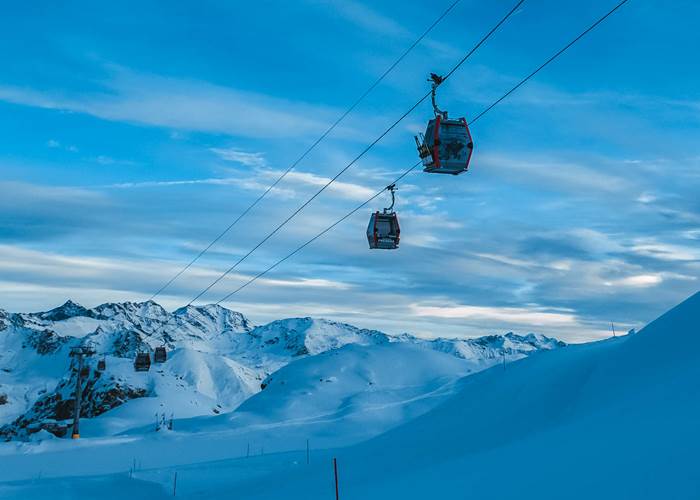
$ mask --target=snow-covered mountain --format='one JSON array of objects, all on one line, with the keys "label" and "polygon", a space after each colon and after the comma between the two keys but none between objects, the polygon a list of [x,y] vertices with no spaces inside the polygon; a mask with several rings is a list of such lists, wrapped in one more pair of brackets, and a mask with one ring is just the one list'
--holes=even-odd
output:
[{"label": "snow-covered mountain", "polygon": [[[156,413],[183,418],[228,413],[276,379],[268,377],[293,361],[335,351],[349,344],[371,348],[394,344],[410,344],[423,352],[436,351],[460,360],[459,369],[452,368],[453,375],[478,371],[499,362],[518,359],[538,350],[548,350],[565,345],[557,340],[531,334],[522,337],[511,333],[466,340],[458,339],[423,340],[406,334],[395,336],[322,319],[302,318],[286,319],[255,327],[241,314],[216,305],[188,306],[169,312],[153,301],[103,304],[89,309],[69,301],[58,308],[38,313],[11,313],[0,311],[0,432],[6,439],[23,438],[42,429],[61,435],[65,430],[72,410],[77,371],[69,350],[78,346],[89,347],[94,353],[87,361],[83,376],[83,415],[88,435],[112,434],[152,422]],[[168,361],[152,365],[148,372],[134,372],[133,361],[138,352],[150,352],[161,346],[168,350]],[[344,395],[351,398],[353,386]],[[100,359],[107,366],[99,370]]]},{"label": "snow-covered mountain", "polygon": [[535,354],[505,367],[497,366],[443,385],[455,366],[464,369],[463,361],[457,356],[408,342],[391,342],[380,345],[349,345],[313,356],[300,356],[267,379],[269,385],[230,414],[178,420],[173,431],[155,432],[152,427],[132,431],[129,435],[86,440],[78,444],[57,439],[34,443],[0,443],[5,481],[0,483],[0,497],[17,499],[80,496],[106,499],[172,499],[176,477],[178,498],[226,497],[232,495],[259,500],[334,498],[333,460],[337,458],[340,498],[347,500],[453,498],[506,499],[694,499],[700,497],[696,459],[700,436],[700,362],[700,292],[634,334]]}]

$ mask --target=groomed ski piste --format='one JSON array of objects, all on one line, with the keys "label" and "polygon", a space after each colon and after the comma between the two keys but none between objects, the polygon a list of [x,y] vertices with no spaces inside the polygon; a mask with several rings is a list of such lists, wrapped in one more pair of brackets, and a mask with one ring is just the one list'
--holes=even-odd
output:
[{"label": "groomed ski piste", "polygon": [[[229,414],[175,420],[172,430],[154,431],[152,426],[132,429],[125,434],[74,441],[63,439],[4,443],[0,449],[3,465],[0,498],[45,498],[196,498],[319,499],[335,497],[332,459],[337,459],[340,499],[506,498],[573,499],[608,498],[690,499],[700,497],[700,480],[695,459],[700,441],[699,365],[700,301],[699,292],[634,334],[537,353],[520,360],[453,378],[459,359],[399,342],[373,346],[348,345],[290,363],[267,380],[270,385]],[[371,381],[380,390],[365,390]]]}]

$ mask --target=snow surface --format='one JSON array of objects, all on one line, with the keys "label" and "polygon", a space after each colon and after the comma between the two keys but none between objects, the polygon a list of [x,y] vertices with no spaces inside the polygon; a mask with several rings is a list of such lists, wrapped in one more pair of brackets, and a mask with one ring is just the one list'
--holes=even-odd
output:
[{"label": "snow surface", "polygon": [[86,317],[73,317],[60,321],[52,322],[51,327],[52,330],[61,336],[70,336],[78,338],[81,338],[94,332],[94,331],[105,322],[92,318]]},{"label": "snow surface", "polygon": [[137,399],[97,418],[82,421],[87,436],[112,434],[118,426],[138,422],[142,412],[149,417],[144,427],[131,429],[124,434],[112,437],[82,439],[78,443],[63,439],[26,443],[8,443],[0,446],[5,478],[34,477],[33,471],[41,468],[43,477],[72,475],[82,473],[96,474],[122,471],[129,466],[133,457],[149,466],[167,466],[246,455],[249,443],[253,453],[294,450],[309,438],[315,448],[355,443],[377,435],[436,406],[455,390],[455,384],[468,369],[464,361],[450,355],[403,343],[392,343],[379,346],[348,345],[337,350],[294,361],[268,379],[266,389],[247,400],[237,411],[219,416],[175,420],[174,431],[154,432],[154,406],[142,411],[137,405],[149,405],[149,398]]},{"label": "snow surface", "polygon": [[[462,380],[460,390],[430,411],[375,438],[353,446],[314,452],[311,464],[306,466],[302,452],[139,472],[138,479],[162,485],[166,495],[175,470],[182,481],[179,495],[187,499],[203,494],[214,497],[235,493],[236,497],[260,499],[300,499],[333,498],[331,457],[338,457],[342,499],[424,499],[428,498],[535,499],[700,499],[700,475],[697,471],[697,449],[700,442],[700,362],[700,294],[695,295],[634,335],[540,354],[509,365],[505,370],[496,367]],[[104,476],[106,484],[114,479]]]},{"label": "snow surface", "polygon": [[[425,350],[443,352],[462,360],[464,364],[452,372],[452,377],[481,370],[501,361],[512,361],[542,349],[552,349],[564,345],[556,340],[530,334],[524,337],[513,334],[487,336],[477,339],[448,339],[424,340],[405,334],[397,337],[328,320],[309,318],[290,318],[255,327],[241,314],[216,305],[188,306],[169,313],[155,302],[106,303],[90,310],[70,301],[45,313],[11,314],[0,310],[0,342],[4,348],[0,355],[0,392],[7,397],[9,403],[0,406],[0,434],[13,439],[28,439],[30,432],[67,425],[76,373],[70,370],[69,351],[73,346],[88,346],[96,354],[86,362],[91,371],[84,383],[91,388],[85,398],[82,433],[86,437],[102,437],[153,424],[157,415],[178,418],[216,415],[232,411],[260,389],[264,378],[296,360],[335,350],[347,345],[380,346],[396,343],[416,345]],[[132,363],[137,352],[150,351],[164,345],[170,353],[165,364],[154,364],[149,372],[135,374]],[[106,370],[97,373],[98,359],[106,360]]]},{"label": "snow surface", "polygon": [[[246,492],[245,498],[326,498],[328,457],[347,453],[369,466],[371,457],[362,457],[361,443],[370,444],[395,427],[416,422],[439,410],[441,404],[449,404],[478,376],[462,377],[498,365],[491,371],[501,375],[522,363],[503,364],[532,354],[532,362],[555,354],[539,352],[561,346],[557,341],[531,335],[520,337],[513,334],[469,340],[442,339],[427,341],[406,335],[395,337],[334,322],[309,318],[292,318],[253,328],[242,315],[211,305],[168,313],[154,303],[105,304],[89,311],[74,304],[29,317],[15,317],[18,327],[0,333],[5,342],[17,342],[36,333],[33,324],[45,329],[74,313],[103,322],[94,333],[80,339],[49,335],[39,347],[59,345],[58,349],[40,356],[35,349],[8,343],[8,350],[65,365],[53,367],[52,377],[66,369],[67,349],[75,342],[88,342],[106,356],[108,369],[100,382],[145,389],[148,396],[132,400],[95,418],[81,420],[81,440],[57,439],[45,431],[32,435],[30,441],[0,443],[3,469],[0,498],[158,498],[172,495],[170,481],[178,471],[178,496],[191,497],[231,496],[232,492]],[[158,345],[164,341],[171,347],[169,359],[145,373],[134,373],[131,355],[139,344]],[[168,415],[175,411],[174,430],[155,431],[156,413]],[[277,476],[285,477],[291,489],[281,492]],[[308,495],[301,490],[305,481],[319,492]],[[428,435],[436,431],[426,426],[412,432]],[[306,465],[306,440],[310,443],[311,465]],[[400,439],[412,450],[410,434]],[[436,459],[434,448],[421,451]],[[375,475],[385,464],[373,463]],[[165,323],[176,328],[160,328]]]},{"label": "snow surface", "polygon": [[212,414],[212,410],[227,411],[234,409],[247,398],[259,391],[261,375],[232,360],[215,354],[180,349],[174,352],[166,363],[154,366],[149,372],[134,372],[131,359],[107,358],[112,374],[121,382],[131,387],[146,387],[150,396],[134,399],[96,418],[82,420],[81,435],[85,437],[95,437],[119,434],[131,428],[154,424],[156,414],[175,415],[179,418],[191,417],[206,414]]},{"label": "snow surface", "polygon": [[69,366],[68,353],[65,348],[59,348],[57,356],[43,356],[33,349],[24,348],[27,340],[23,335],[11,335],[8,328],[2,328],[2,311],[0,311],[0,394],[7,395],[7,403],[0,406],[0,423],[8,422],[25,412],[38,397],[53,388]]},{"label": "snow surface", "polygon": [[[511,498],[566,499],[692,499],[700,497],[700,480],[696,460],[700,434],[700,362],[700,294],[695,295],[634,335],[542,353],[460,379],[437,405],[415,417],[408,415],[404,424],[353,446],[311,450],[311,463],[307,465],[303,442],[293,451],[279,452],[268,442],[263,455],[254,441],[253,456],[245,459],[241,445],[255,437],[253,431],[234,439],[235,430],[221,431],[230,415],[182,422],[187,431],[70,442],[57,440],[7,445],[2,449],[5,476],[22,480],[0,484],[2,498],[160,498],[171,497],[173,480],[177,471],[178,498],[316,499],[334,497],[331,458],[338,458],[341,499]],[[413,345],[400,354],[392,345],[377,347],[349,346],[338,351],[296,361],[270,379],[268,389],[250,399],[240,410],[271,416],[308,415],[308,410],[339,415],[343,391],[336,388],[380,381],[392,399],[390,384],[394,374],[386,357],[378,353],[385,349],[403,361],[395,369],[406,386],[424,385],[426,390],[403,395],[414,401],[417,394],[439,386],[439,376],[424,378],[434,365],[412,357]],[[361,428],[365,422],[342,418],[324,427],[328,443],[350,427]],[[366,406],[374,403],[370,391],[352,400]],[[321,429],[309,425],[311,440],[320,439]],[[131,478],[126,470],[136,457],[137,469]],[[300,441],[299,426],[292,426],[291,437]],[[338,364],[322,361],[348,356]],[[118,471],[111,464],[118,459],[124,464]],[[345,367],[361,367],[344,376]],[[312,393],[305,404],[303,394]]]}]

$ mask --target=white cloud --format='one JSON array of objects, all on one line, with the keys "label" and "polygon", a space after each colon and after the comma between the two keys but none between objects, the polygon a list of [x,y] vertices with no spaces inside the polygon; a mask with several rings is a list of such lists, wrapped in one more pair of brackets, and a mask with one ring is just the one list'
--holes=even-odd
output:
[{"label": "white cloud", "polygon": [[540,327],[544,326],[551,327],[573,327],[578,325],[578,319],[573,313],[549,312],[543,309],[533,308],[507,307],[494,307],[463,305],[456,304],[439,306],[412,304],[410,309],[418,316],[426,316],[447,319],[458,319],[476,321],[496,321],[510,325],[516,324],[525,326]]},{"label": "white cloud", "polygon": [[51,186],[12,181],[0,181],[0,209],[9,210],[13,208],[32,207],[40,203],[52,203],[69,204],[73,206],[83,205],[87,206],[107,202],[106,196],[92,190],[77,187]]},{"label": "white cloud", "polygon": [[614,286],[633,287],[644,288],[658,285],[663,281],[663,277],[659,274],[641,274],[639,275],[629,276],[621,279],[610,281],[603,283],[607,286]]},{"label": "white cloud", "polygon": [[579,194],[583,192],[606,193],[614,193],[629,189],[632,185],[628,179],[610,174],[606,174],[590,166],[564,161],[553,161],[549,159],[542,159],[524,160],[520,158],[531,156],[526,154],[515,156],[491,154],[480,154],[480,163],[489,168],[501,177],[508,179],[508,182],[526,183],[541,188],[571,192]]},{"label": "white cloud", "polygon": [[[181,263],[155,260],[106,258],[83,255],[67,255],[30,249],[14,245],[0,245],[0,273],[3,277],[0,288],[6,298],[0,307],[13,310],[39,309],[53,306],[69,298],[85,301],[89,305],[120,299],[143,300],[181,269]],[[185,302],[220,275],[222,270],[208,267],[194,266],[188,270],[187,277],[176,283],[179,288],[175,295],[169,295],[168,300],[175,300],[175,304]],[[268,290],[278,287],[306,290],[317,289],[348,290],[352,286],[337,280],[314,278],[293,278],[287,279],[263,277],[256,282],[257,286],[266,286]],[[203,300],[216,300],[252,278],[253,274],[231,273],[205,296]],[[25,295],[14,297],[16,293]]]},{"label": "white cloud", "polygon": [[136,165],[138,163],[130,160],[126,160],[114,158],[110,156],[104,155],[98,155],[94,160],[99,164],[103,166],[122,165]]},{"label": "white cloud", "polygon": [[639,240],[630,248],[636,254],[664,261],[691,261],[700,260],[700,250],[696,247],[689,247],[660,242],[649,239]]},{"label": "white cloud", "polygon": [[220,133],[248,137],[307,137],[311,135],[320,135],[335,117],[337,112],[328,108],[225,87],[195,80],[168,78],[150,74],[137,73],[116,65],[106,66],[111,78],[103,82],[106,91],[71,93],[57,91],[41,91],[24,87],[0,86],[0,100],[17,104],[89,114],[104,119],[179,129]]},{"label": "white cloud", "polygon": [[[328,188],[328,191],[338,194],[345,198],[360,201],[364,201],[374,195],[378,190],[357,184],[335,180]],[[293,171],[287,174],[286,179],[291,182],[300,184],[304,184],[321,188],[332,179],[306,172]],[[277,171],[272,175],[277,176]]]},{"label": "white cloud", "polygon": [[623,246],[614,236],[595,230],[588,228],[576,228],[569,231],[569,237],[573,238],[575,242],[579,244],[593,254],[604,254],[623,251]]},{"label": "white cloud", "polygon": [[691,230],[688,230],[683,233],[683,236],[688,239],[696,240],[700,240],[700,229],[695,229]]},{"label": "white cloud", "polygon": [[79,151],[77,147],[73,145],[68,145],[66,146],[62,145],[60,141],[53,139],[51,139],[46,143],[47,147],[54,149],[63,149],[70,152],[77,152]]},{"label": "white cloud", "polygon": [[640,203],[645,204],[649,204],[655,202],[658,198],[652,194],[648,193],[642,193],[637,197],[637,201]]},{"label": "white cloud", "polygon": [[518,257],[514,257],[507,255],[490,253],[478,252],[473,255],[486,259],[505,264],[511,266],[525,268],[546,268],[561,271],[569,271],[571,268],[571,262],[566,260],[546,261],[541,259],[537,260],[529,260]]},{"label": "white cloud", "polygon": [[375,33],[379,33],[385,36],[399,36],[404,37],[409,35],[408,31],[391,18],[383,15],[363,4],[353,0],[332,0],[321,3],[323,5],[330,6],[335,14],[363,29]]},{"label": "white cloud", "polygon": [[226,161],[238,163],[251,167],[266,167],[267,163],[264,154],[260,152],[253,152],[253,153],[242,151],[232,148],[211,148],[210,150],[222,159]]},{"label": "white cloud", "polygon": [[158,181],[151,181],[131,182],[119,183],[102,186],[100,187],[111,188],[137,188],[160,187],[191,185],[240,185],[240,180],[236,178],[204,178],[202,179],[190,179],[167,181],[168,180]]},{"label": "white cloud", "polygon": [[[112,184],[103,187],[116,188],[137,188],[160,187],[192,185],[226,185],[237,186],[256,191],[264,191],[281,175],[282,171],[270,170],[259,170],[256,176],[193,179],[133,182]],[[327,188],[328,193],[334,193],[345,199],[364,201],[376,194],[376,190],[358,184],[340,181],[336,181]],[[287,174],[284,181],[286,184],[311,186],[320,188],[330,182],[329,178],[310,173],[292,171]],[[273,188],[273,193],[286,199],[299,197],[301,195],[297,190],[281,185]]]},{"label": "white cloud", "polygon": [[326,288],[331,288],[341,290],[346,290],[352,286],[342,282],[332,280],[320,279],[308,279],[304,278],[300,279],[290,279],[286,280],[262,278],[264,279],[258,280],[262,283],[272,286],[295,287]]}]

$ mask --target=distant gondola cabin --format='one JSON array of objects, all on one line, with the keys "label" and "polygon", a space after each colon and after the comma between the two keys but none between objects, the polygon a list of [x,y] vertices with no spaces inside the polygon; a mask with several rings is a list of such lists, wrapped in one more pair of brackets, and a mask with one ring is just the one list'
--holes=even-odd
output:
[{"label": "distant gondola cabin", "polygon": [[134,368],[136,372],[145,371],[149,371],[151,365],[151,361],[149,353],[141,352],[142,353],[137,353],[136,357],[134,361]]},{"label": "distant gondola cabin", "polygon": [[162,363],[166,361],[167,359],[167,352],[165,347],[164,346],[160,346],[155,348],[154,357],[154,362],[157,363]]},{"label": "distant gondola cabin", "polygon": [[367,230],[367,237],[370,249],[395,249],[399,247],[400,233],[400,229],[397,214],[394,212],[381,212],[377,211],[371,215]]}]

